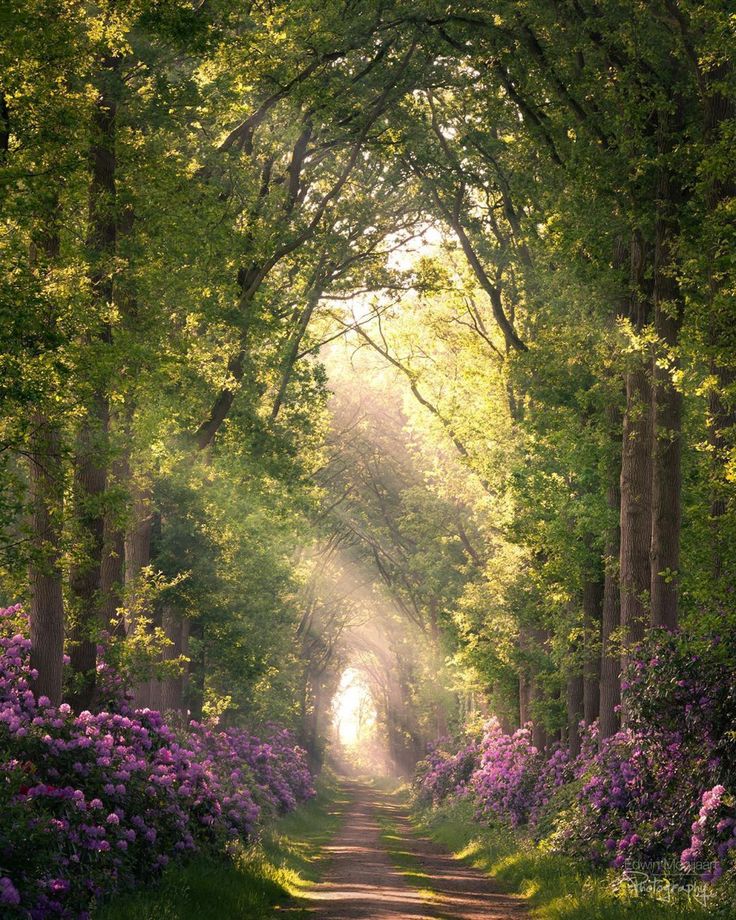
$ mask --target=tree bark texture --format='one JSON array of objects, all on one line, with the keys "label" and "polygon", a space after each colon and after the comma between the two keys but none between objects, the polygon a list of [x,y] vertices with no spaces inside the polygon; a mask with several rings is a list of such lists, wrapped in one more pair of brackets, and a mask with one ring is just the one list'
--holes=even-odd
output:
[{"label": "tree bark texture", "polygon": [[612,471],[607,490],[607,503],[611,512],[615,514],[616,523],[612,525],[606,537],[604,565],[605,572],[602,611],[599,737],[603,739],[611,736],[619,730],[620,720],[618,709],[621,701],[620,686],[621,663],[617,648],[612,646],[612,637],[619,628],[621,617],[620,588],[618,575],[620,546],[620,491],[618,463]]},{"label": "tree bark texture", "polygon": [[602,623],[602,608],[604,585],[601,579],[594,577],[585,580],[583,587],[583,603],[585,638],[585,654],[583,678],[584,682],[583,716],[585,722],[588,726],[599,717],[600,702],[601,660],[600,654]]},{"label": "tree bark texture", "polygon": [[[643,638],[645,625],[649,621],[650,563],[652,507],[651,487],[652,483],[652,392],[650,376],[651,362],[642,355],[632,355],[626,374],[626,404],[623,422],[622,455],[620,485],[620,588],[621,622],[625,644],[635,643]],[[634,233],[631,248],[632,282],[632,295],[630,317],[634,330],[641,331],[649,320],[649,300],[642,281],[645,274],[646,253],[642,240]]]},{"label": "tree bark texture", "polygon": [[[79,675],[80,685],[74,696],[74,704],[79,708],[87,708],[92,702],[95,685],[97,631],[101,622],[101,572],[104,541],[104,517],[103,502],[107,479],[109,408],[106,383],[102,375],[93,385],[94,390],[81,423],[78,438],[74,485],[74,512],[84,555],[75,564],[70,579],[75,621],[70,652],[72,668]],[[89,217],[87,241],[89,276],[95,318],[101,327],[97,339],[103,346],[110,343],[109,311],[113,302],[113,279],[117,229],[116,206],[116,128],[117,106],[115,91],[117,63],[113,58],[103,61],[93,121],[90,154]]]},{"label": "tree bark texture", "polygon": [[[682,489],[681,461],[683,397],[674,382],[673,373],[677,368],[676,352],[684,315],[684,298],[676,280],[673,250],[678,234],[677,217],[682,199],[677,179],[666,164],[659,168],[657,187],[657,214],[655,230],[654,273],[654,321],[658,345],[652,360],[653,399],[652,404],[653,426],[651,568],[651,624],[675,630],[678,620],[678,598]],[[663,156],[671,155],[677,126],[665,115],[660,115],[659,149]]]},{"label": "tree bark texture", "polygon": [[31,597],[30,604],[31,667],[39,672],[33,688],[37,695],[46,695],[55,706],[61,702],[64,643],[64,606],[62,589],[61,554],[61,520],[64,488],[59,430],[44,414],[36,413],[33,418],[29,448],[29,500],[31,516],[32,550],[29,576]]},{"label": "tree bark texture", "polygon": [[567,680],[566,693],[568,750],[571,758],[575,758],[580,752],[581,746],[580,723],[583,717],[584,703],[584,683],[582,675],[570,675]]}]

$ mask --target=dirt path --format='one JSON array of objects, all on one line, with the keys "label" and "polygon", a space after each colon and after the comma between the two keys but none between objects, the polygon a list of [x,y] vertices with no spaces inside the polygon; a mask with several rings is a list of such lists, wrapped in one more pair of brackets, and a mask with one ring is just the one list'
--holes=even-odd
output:
[{"label": "dirt path", "polygon": [[[325,881],[316,886],[302,915],[319,920],[479,920],[513,920],[529,916],[519,899],[502,893],[494,883],[480,872],[464,865],[444,852],[430,841],[418,838],[412,833],[407,814],[391,797],[362,784],[352,783],[345,787],[353,801],[341,831],[328,849],[330,862]],[[401,852],[402,864],[416,867],[414,871],[397,869],[381,836],[381,825],[391,828],[391,850]],[[414,875],[417,884],[411,886],[406,877],[407,872]]]}]

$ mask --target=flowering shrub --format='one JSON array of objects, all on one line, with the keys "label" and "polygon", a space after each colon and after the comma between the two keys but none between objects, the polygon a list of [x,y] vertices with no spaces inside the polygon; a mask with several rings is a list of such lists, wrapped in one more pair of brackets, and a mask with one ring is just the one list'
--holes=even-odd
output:
[{"label": "flowering shrub", "polygon": [[424,760],[418,764],[416,778],[414,784],[414,798],[421,806],[438,805],[448,797],[465,795],[468,790],[468,784],[479,765],[480,748],[476,740],[470,740],[454,754],[447,751],[439,744],[433,746]]},{"label": "flowering shrub", "polygon": [[[534,747],[527,727],[506,735],[495,720],[489,723],[474,755],[477,767],[459,788],[472,790],[478,820],[499,819],[514,827],[529,824],[556,849],[599,865],[620,868],[633,861],[670,870],[673,862],[707,882],[715,881],[733,864],[736,853],[736,799],[716,778],[732,776],[721,739],[699,736],[694,728],[711,728],[727,706],[728,694],[706,694],[694,674],[687,687],[675,686],[659,694],[674,708],[678,700],[685,714],[678,731],[673,713],[666,714],[663,726],[645,727],[641,722],[645,706],[637,703],[637,725],[598,744],[595,725],[584,733],[581,754],[573,761],[564,747],[556,746],[543,754]],[[420,766],[416,786],[420,804],[435,805],[457,792],[455,773],[463,751],[434,750]],[[692,692],[704,700],[705,713],[697,715],[692,707]]]},{"label": "flowering shrub", "polygon": [[567,749],[560,745],[556,745],[548,756],[543,760],[538,772],[532,792],[529,810],[529,823],[536,826],[554,798],[556,791],[564,787],[575,778],[575,762],[570,759]]},{"label": "flowering shrub", "polygon": [[[265,813],[288,810],[313,793],[304,755],[287,732],[275,729],[265,742],[240,729],[217,731],[198,724],[179,734],[165,724],[160,714],[149,710],[89,713],[73,714],[66,703],[54,708],[45,697],[35,698],[30,685],[35,676],[29,665],[30,642],[19,632],[0,640],[0,900],[3,917],[85,917],[92,901],[122,887],[131,886],[161,871],[171,858],[192,851],[222,848],[228,839],[252,837]],[[0,620],[17,626],[19,608],[0,611]]]},{"label": "flowering shrub", "polygon": [[735,753],[733,731],[736,724],[736,669],[733,658],[735,637],[728,638],[720,634],[694,642],[681,634],[663,629],[654,629],[633,651],[630,663],[623,675],[622,687],[626,692],[628,718],[631,728],[648,732],[653,725],[658,729],[682,734],[683,738],[706,743],[722,755],[722,767],[733,767]]},{"label": "flowering shrub", "polygon": [[252,790],[256,800],[261,806],[283,813],[292,810],[300,802],[314,795],[311,775],[302,749],[296,746],[292,734],[287,730],[272,725],[268,738],[264,741],[242,729],[232,728],[216,733],[200,723],[191,722],[191,744],[204,765],[223,776],[222,782],[236,790]]},{"label": "flowering shrub", "polygon": [[480,766],[472,778],[472,785],[478,807],[479,816],[487,818],[493,815],[508,820],[513,827],[526,822],[534,802],[534,792],[543,764],[543,757],[531,743],[531,731],[526,727],[518,730],[512,735],[505,734],[497,721],[493,719],[486,727],[480,748]]},{"label": "flowering shrub", "polygon": [[633,858],[651,863],[664,860],[681,849],[685,842],[692,807],[712,766],[707,753],[684,744],[681,736],[675,733],[656,735],[621,732],[602,743],[600,751],[578,766],[582,782],[574,803],[568,814],[558,820],[553,842],[558,848],[596,863],[620,867]]}]

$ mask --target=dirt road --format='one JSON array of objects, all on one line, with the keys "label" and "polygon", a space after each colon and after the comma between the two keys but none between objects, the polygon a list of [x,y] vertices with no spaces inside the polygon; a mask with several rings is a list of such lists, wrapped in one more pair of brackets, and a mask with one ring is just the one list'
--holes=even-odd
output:
[{"label": "dirt road", "polygon": [[[326,878],[312,892],[303,915],[316,920],[519,920],[529,915],[519,899],[502,893],[494,883],[480,872],[462,864],[427,840],[418,838],[411,830],[406,811],[391,797],[366,785],[351,782],[345,788],[352,801],[341,831],[328,849],[330,860]],[[401,866],[397,868],[397,852]]]}]

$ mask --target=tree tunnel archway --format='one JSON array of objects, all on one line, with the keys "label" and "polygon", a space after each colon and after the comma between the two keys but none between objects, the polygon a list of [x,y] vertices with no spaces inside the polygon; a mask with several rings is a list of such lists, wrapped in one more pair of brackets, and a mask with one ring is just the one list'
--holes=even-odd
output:
[{"label": "tree tunnel archway", "polygon": [[330,720],[326,733],[330,747],[330,758],[337,767],[346,772],[367,772],[380,775],[398,775],[410,773],[422,752],[425,743],[416,715],[413,711],[408,675],[399,667],[391,650],[365,645],[362,649],[360,641],[340,676],[329,711]]}]

